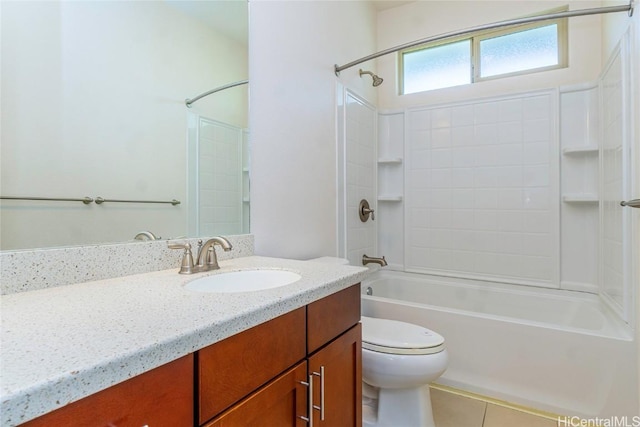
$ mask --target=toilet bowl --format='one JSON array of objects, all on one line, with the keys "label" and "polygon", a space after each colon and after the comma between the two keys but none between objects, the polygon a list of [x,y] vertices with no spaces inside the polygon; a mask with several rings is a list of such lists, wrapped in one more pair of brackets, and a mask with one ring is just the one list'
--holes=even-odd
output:
[{"label": "toilet bowl", "polygon": [[446,369],[448,362],[448,355],[444,345],[444,338],[435,332],[417,325],[393,320],[372,318],[363,316],[361,319],[362,325],[363,417],[363,427],[435,427],[431,406],[429,384],[440,376]]}]

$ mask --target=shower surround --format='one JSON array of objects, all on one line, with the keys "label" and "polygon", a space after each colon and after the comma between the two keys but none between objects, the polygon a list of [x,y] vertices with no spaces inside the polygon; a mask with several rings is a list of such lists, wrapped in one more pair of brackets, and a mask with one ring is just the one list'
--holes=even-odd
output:
[{"label": "shower surround", "polygon": [[[389,269],[431,278],[446,277],[455,307],[458,283],[472,280],[482,296],[499,289],[561,296],[569,313],[573,294],[577,302],[587,294],[602,315],[620,323],[614,334],[604,331],[598,334],[609,349],[620,356],[616,369],[629,375],[607,376],[612,359],[605,357],[592,358],[593,369],[585,369],[581,383],[598,384],[606,379],[608,389],[599,391],[598,404],[590,410],[576,400],[564,406],[560,398],[551,409],[597,416],[616,409],[632,415],[638,411],[636,348],[633,329],[635,322],[632,252],[632,219],[632,209],[620,207],[620,201],[631,198],[631,149],[633,117],[628,95],[631,91],[630,38],[626,34],[595,82],[444,103],[421,105],[399,110],[380,110],[376,116],[358,115],[358,121],[350,120],[349,100],[356,100],[353,109],[361,111],[368,104],[347,89],[341,90],[346,107],[339,110],[339,153],[346,154],[341,164],[346,209],[341,210],[342,254],[358,263],[358,249],[364,248],[388,259]],[[437,323],[436,311],[418,311],[418,302],[410,298],[396,309],[377,313],[428,326],[454,339],[458,362],[452,366],[452,374],[474,371],[464,382],[445,373],[442,380],[524,405],[544,401],[545,386],[552,397],[554,385],[492,381],[492,373],[459,355],[473,353],[474,339],[465,340],[459,338],[492,335],[491,348],[509,350],[511,341],[506,334],[495,333],[504,326],[488,322],[489,331],[463,313],[447,311],[448,321]],[[521,368],[534,377],[543,378],[550,369],[561,383],[576,381],[570,375],[563,379],[564,366],[581,359],[568,353],[552,357],[553,346],[545,345],[536,364],[526,357]],[[371,205],[376,211],[376,224],[358,225],[356,209],[349,206],[359,197],[357,183],[373,182],[378,200]],[[531,307],[521,306],[521,311],[533,310],[542,317],[552,315],[543,298],[531,299]],[[557,326],[534,330],[541,344],[558,340]],[[511,321],[507,327],[514,338],[532,333],[531,324]],[[377,145],[371,152],[364,149],[368,135],[360,131],[369,127],[362,120],[375,124]],[[429,280],[415,282],[413,293],[423,289],[422,299],[432,299],[433,286]],[[569,343],[592,334],[568,329],[562,332]],[[509,359],[500,365],[514,364],[518,349],[499,353]],[[621,394],[630,397],[617,405],[603,403]],[[460,324],[466,334],[462,335],[448,329],[447,324]],[[377,159],[377,167],[369,177],[367,165]],[[360,140],[357,150],[349,146]],[[588,337],[583,343],[598,341]],[[490,312],[482,316],[499,316]]]}]

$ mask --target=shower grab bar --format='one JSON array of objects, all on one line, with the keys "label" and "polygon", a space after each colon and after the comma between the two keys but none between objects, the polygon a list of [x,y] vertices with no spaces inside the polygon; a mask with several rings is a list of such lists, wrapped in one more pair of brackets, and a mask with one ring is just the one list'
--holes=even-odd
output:
[{"label": "shower grab bar", "polygon": [[95,200],[95,204],[102,204],[106,202],[125,203],[135,203],[158,204],[170,204],[174,206],[179,205],[181,202],[175,199],[168,201],[141,200],[129,200],[109,199],[105,199],[101,197],[97,197]]},{"label": "shower grab bar", "polygon": [[620,204],[621,206],[626,207],[636,208],[640,208],[640,199],[632,199],[634,200],[625,201],[621,201]]},{"label": "shower grab bar", "polygon": [[201,94],[193,98],[189,98],[185,99],[185,105],[190,109],[192,104],[202,98],[217,92],[231,88],[237,86],[248,84],[249,80],[240,81],[224,85],[213,89],[207,92]]},{"label": "shower grab bar", "polygon": [[97,204],[101,204],[107,202],[130,203],[142,203],[165,204],[170,204],[174,206],[179,205],[181,202],[175,199],[168,201],[142,200],[129,200],[107,199],[100,197],[93,198],[89,197],[79,198],[56,198],[36,197],[24,196],[26,197],[12,196],[0,196],[0,199],[13,200],[43,201],[62,201],[81,202],[86,205],[94,202]]},{"label": "shower grab bar", "polygon": [[634,0],[630,0],[629,5],[614,6],[574,10],[534,16],[502,21],[471,27],[466,29],[439,34],[386,49],[381,51],[361,58],[341,66],[334,64],[334,72],[338,77],[340,72],[346,69],[370,60],[399,51],[427,43],[443,40],[476,32],[495,29],[503,27],[525,24],[535,22],[557,19],[598,14],[621,12],[627,12],[630,17],[633,15],[634,7]]},{"label": "shower grab bar", "polygon": [[43,201],[68,201],[77,202],[75,201],[81,202],[86,205],[91,203],[95,200],[91,197],[77,198],[56,198],[34,197],[28,197],[6,196],[0,196],[0,199],[15,200]]}]

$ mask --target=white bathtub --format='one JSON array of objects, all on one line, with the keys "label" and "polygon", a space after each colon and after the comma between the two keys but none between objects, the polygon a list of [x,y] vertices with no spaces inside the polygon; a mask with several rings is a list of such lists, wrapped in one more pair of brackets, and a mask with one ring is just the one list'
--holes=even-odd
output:
[{"label": "white bathtub", "polygon": [[[636,364],[636,349],[631,332],[595,295],[573,292],[515,286],[390,271],[378,271],[362,284],[362,315],[407,321],[432,329],[444,336],[451,360],[449,367],[438,383],[563,415],[604,416],[639,415]],[[368,289],[373,295],[366,295]]]}]

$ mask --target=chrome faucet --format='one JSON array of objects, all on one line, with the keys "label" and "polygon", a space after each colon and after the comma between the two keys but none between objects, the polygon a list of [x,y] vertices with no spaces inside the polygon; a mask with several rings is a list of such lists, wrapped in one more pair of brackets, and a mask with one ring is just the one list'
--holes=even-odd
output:
[{"label": "chrome faucet", "polygon": [[221,246],[225,252],[232,250],[232,245],[226,238],[219,236],[210,239],[201,246],[199,246],[199,251],[197,257],[197,263],[195,266],[196,271],[205,271],[220,269],[218,262],[216,253],[214,247],[216,244]]},{"label": "chrome faucet", "polygon": [[179,243],[167,242],[169,249],[184,249],[184,252],[179,273],[182,274],[190,274],[219,269],[218,261],[214,246],[219,245],[226,251],[232,250],[232,245],[226,238],[219,236],[210,239],[202,245],[202,240],[198,240],[198,252],[195,264],[191,249],[191,244],[187,243]]},{"label": "chrome faucet", "polygon": [[366,266],[366,265],[370,263],[374,263],[378,264],[382,267],[387,266],[387,264],[386,260],[384,256],[380,258],[381,257],[370,257],[365,254],[364,254],[362,258],[362,264]]}]

